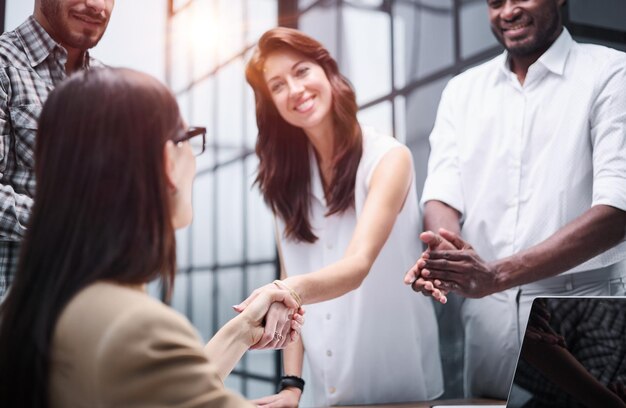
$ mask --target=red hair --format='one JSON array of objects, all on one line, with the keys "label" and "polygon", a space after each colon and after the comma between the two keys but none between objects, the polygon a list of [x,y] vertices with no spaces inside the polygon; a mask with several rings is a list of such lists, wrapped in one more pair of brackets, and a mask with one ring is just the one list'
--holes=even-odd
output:
[{"label": "red hair", "polygon": [[295,29],[277,27],[263,34],[246,68],[246,80],[254,90],[258,131],[256,151],[260,163],[256,179],[265,200],[275,214],[281,217],[286,224],[285,235],[290,238],[311,243],[317,240],[309,222],[311,186],[309,151],[309,142],[303,130],[288,123],[281,117],[274,104],[263,75],[266,58],[274,52],[288,50],[299,54],[321,66],[330,82],[332,93],[332,114],[335,137],[332,162],[333,173],[331,182],[327,190],[328,215],[342,212],[354,206],[354,191],[357,168],[362,154],[362,133],[356,117],[358,108],[354,91],[346,78],[340,74],[336,62],[319,42]]}]

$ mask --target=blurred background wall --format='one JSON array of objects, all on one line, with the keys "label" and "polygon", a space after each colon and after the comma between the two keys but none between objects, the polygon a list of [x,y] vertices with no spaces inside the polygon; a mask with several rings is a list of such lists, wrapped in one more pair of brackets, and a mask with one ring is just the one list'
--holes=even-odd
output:
[{"label": "blurred background wall", "polygon": [[[359,119],[404,141],[413,152],[419,192],[424,182],[429,151],[428,136],[433,124],[441,92],[452,76],[502,52],[488,28],[486,0],[117,0],[108,31],[92,54],[109,65],[130,67],[147,72],[168,83],[178,98],[183,115],[190,125],[206,126],[209,130],[207,152],[199,158],[194,190],[194,220],[191,226],[177,233],[179,269],[172,306],[188,316],[206,340],[233,315],[231,305],[238,303],[252,290],[274,279],[277,271],[272,219],[253,183],[257,162],[253,151],[256,135],[253,96],[243,77],[244,66],[257,39],[266,30],[280,24],[299,28],[322,42],[339,62],[342,71],[354,85],[360,107]],[[569,0],[565,12],[566,23],[576,39],[599,43],[626,50],[626,0]],[[437,305],[446,387],[445,398],[462,396],[463,335],[458,314],[461,299],[452,297],[446,306]],[[225,384],[252,398],[272,393],[281,368],[279,352],[255,351],[247,353]],[[4,29],[13,29],[32,12],[34,2],[23,0],[0,1],[0,11],[4,11]],[[160,294],[158,284],[149,288],[156,297]],[[401,279],[405,271],[394,271],[396,279]],[[416,247],[416,258],[422,250]]]}]

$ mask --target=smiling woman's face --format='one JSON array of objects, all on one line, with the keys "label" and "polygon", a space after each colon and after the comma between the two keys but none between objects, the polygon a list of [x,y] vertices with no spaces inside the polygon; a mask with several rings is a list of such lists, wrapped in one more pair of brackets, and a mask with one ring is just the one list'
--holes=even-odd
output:
[{"label": "smiling woman's face", "polygon": [[312,130],[331,121],[332,95],[331,85],[322,67],[313,61],[296,52],[285,50],[281,50],[272,53],[267,57],[264,67],[264,78],[273,101],[281,117],[290,124],[305,130]]}]

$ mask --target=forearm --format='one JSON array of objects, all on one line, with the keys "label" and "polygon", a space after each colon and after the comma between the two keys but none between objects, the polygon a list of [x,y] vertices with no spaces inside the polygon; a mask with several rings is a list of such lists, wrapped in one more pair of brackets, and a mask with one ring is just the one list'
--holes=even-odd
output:
[{"label": "forearm", "polygon": [[[283,352],[283,359],[284,375],[302,377],[302,372],[304,353],[304,347],[301,338],[295,342],[286,347]],[[287,388],[296,394],[298,399],[301,397],[302,391],[294,386]]]},{"label": "forearm", "polygon": [[304,347],[301,338],[287,346],[283,351],[283,359],[284,375],[291,375],[301,377],[302,375],[303,360],[304,354]]},{"label": "forearm", "polygon": [[613,247],[624,239],[626,232],[626,212],[606,205],[599,205],[593,207],[571,222],[566,225],[544,241],[528,249],[501,260],[495,262],[500,288],[504,289],[557,275],[574,267]]},{"label": "forearm", "polygon": [[244,319],[239,314],[223,326],[210,340],[206,345],[204,349],[205,353],[209,359],[215,366],[220,377],[223,381],[236,365],[246,351],[250,348],[252,340],[251,331]]},{"label": "forearm", "polygon": [[363,280],[367,275],[375,259],[374,257],[357,254],[353,255],[347,255],[337,262],[316,271],[301,275],[289,277],[284,280],[285,284],[296,291],[300,296],[302,300],[302,304],[310,304],[333,299],[351,291],[359,287]]},{"label": "forearm", "polygon": [[437,233],[440,228],[442,228],[460,235],[460,222],[461,214],[455,209],[440,201],[432,200],[434,201],[429,201],[425,204],[424,213],[424,231],[431,231]]}]

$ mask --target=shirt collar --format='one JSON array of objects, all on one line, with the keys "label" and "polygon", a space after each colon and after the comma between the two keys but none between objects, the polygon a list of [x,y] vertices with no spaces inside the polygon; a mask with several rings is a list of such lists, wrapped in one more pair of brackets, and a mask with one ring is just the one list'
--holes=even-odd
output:
[{"label": "shirt collar", "polygon": [[[550,71],[558,75],[563,75],[568,55],[574,42],[570,34],[564,26],[561,33],[559,36],[554,42],[541,56],[533,65],[538,64],[542,65]],[[506,50],[500,56],[499,64],[502,72],[508,79],[512,74],[509,63],[509,56]]]},{"label": "shirt collar", "polygon": [[[63,60],[67,61],[67,51],[51,37],[48,33],[31,14],[26,21],[16,28],[17,35],[21,42],[31,66],[36,67],[52,54],[56,52],[61,54]],[[82,68],[89,68],[89,53],[85,51],[83,57]]]}]

